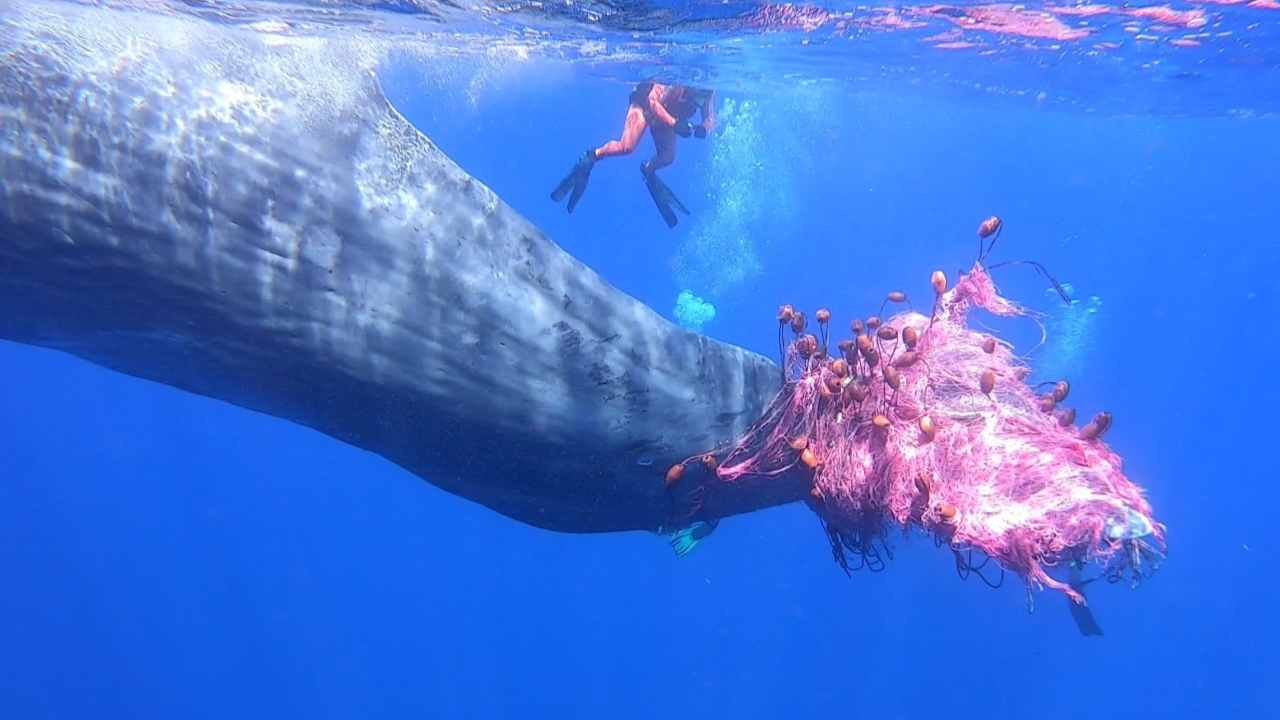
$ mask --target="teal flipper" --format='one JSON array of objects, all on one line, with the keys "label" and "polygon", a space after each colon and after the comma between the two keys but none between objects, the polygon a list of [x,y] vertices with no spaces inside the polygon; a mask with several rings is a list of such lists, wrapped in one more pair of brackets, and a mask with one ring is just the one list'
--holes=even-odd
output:
[{"label": "teal flipper", "polygon": [[715,529],[718,523],[698,521],[687,527],[670,533],[669,542],[677,557],[685,557],[697,547],[701,540],[710,535]]}]

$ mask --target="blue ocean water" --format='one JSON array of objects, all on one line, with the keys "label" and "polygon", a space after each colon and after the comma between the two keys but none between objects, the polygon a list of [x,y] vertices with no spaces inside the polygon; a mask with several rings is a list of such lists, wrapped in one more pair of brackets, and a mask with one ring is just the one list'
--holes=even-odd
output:
[{"label": "blue ocean water", "polygon": [[[930,270],[964,268],[973,260],[976,223],[993,212],[1005,219],[1001,253],[1039,261],[1070,286],[1077,303],[1064,306],[1032,271],[1010,267],[996,276],[1005,294],[1041,312],[1049,336],[1031,357],[1045,377],[1068,373],[1082,415],[1106,408],[1117,419],[1108,437],[1168,528],[1169,558],[1157,576],[1134,592],[1118,583],[1090,595],[1105,638],[1081,638],[1059,596],[1041,592],[1033,614],[1017,581],[995,590],[956,578],[951,558],[923,537],[894,541],[896,555],[886,572],[843,577],[811,512],[795,505],[728,519],[691,557],[679,559],[653,534],[567,535],[532,529],[436,489],[378,457],[287,422],[113,372],[54,351],[0,343],[0,568],[0,716],[17,718],[286,717],[871,717],[1280,717],[1270,693],[1280,662],[1271,565],[1280,550],[1270,528],[1272,363],[1280,287],[1275,170],[1280,164],[1276,118],[1280,10],[1177,4],[1252,40],[1189,48],[1125,43],[1119,59],[1097,60],[1082,50],[1023,50],[982,35],[999,53],[912,50],[919,37],[868,33],[836,51],[827,35],[788,28],[763,36],[716,25],[661,31],[670,16],[712,18],[714,6],[566,6],[565,14],[510,7],[496,29],[475,7],[362,4],[251,6],[187,3],[175,10],[212,26],[349,16],[389,27],[375,38],[396,48],[379,69],[389,99],[458,163],[608,281],[671,318],[683,291],[715,306],[701,332],[770,355],[779,303],[865,315],[893,288],[924,295]],[[570,215],[546,196],[580,153],[619,132],[630,82],[667,73],[723,87],[720,133],[682,142],[666,180],[692,210],[674,231],[661,224],[635,167],[653,151],[648,137],[634,156],[600,162],[579,209]],[[441,36],[475,24],[454,40],[485,59],[422,52],[418,24]],[[1040,339],[1032,322],[996,325],[1027,351]],[[330,21],[316,38],[369,32]]]}]

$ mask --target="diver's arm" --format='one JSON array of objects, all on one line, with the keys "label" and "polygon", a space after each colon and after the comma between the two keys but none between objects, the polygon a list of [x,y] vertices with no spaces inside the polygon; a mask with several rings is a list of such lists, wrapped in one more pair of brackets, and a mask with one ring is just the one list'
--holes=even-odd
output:
[{"label": "diver's arm", "polygon": [[716,124],[715,103],[715,95],[714,91],[710,91],[705,102],[701,107],[702,126],[708,134],[713,132]]},{"label": "diver's arm", "polygon": [[655,83],[650,92],[648,98],[650,108],[657,117],[668,127],[674,127],[677,122],[676,118],[668,111],[662,103],[662,89],[664,86]]}]

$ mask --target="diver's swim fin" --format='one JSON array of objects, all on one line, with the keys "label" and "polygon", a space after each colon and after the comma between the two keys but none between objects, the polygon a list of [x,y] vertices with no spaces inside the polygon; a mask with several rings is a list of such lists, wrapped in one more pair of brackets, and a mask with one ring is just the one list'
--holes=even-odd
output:
[{"label": "diver's swim fin", "polygon": [[1078,604],[1070,598],[1067,598],[1068,607],[1070,614],[1078,629],[1083,636],[1103,636],[1103,632],[1092,612],[1090,608],[1085,605]]},{"label": "diver's swim fin", "polygon": [[641,170],[645,184],[656,206],[669,228],[674,228],[678,222],[678,218],[673,209],[673,205],[686,215],[690,214],[689,211],[664,182],[655,173],[649,169],[647,164],[641,164]]},{"label": "diver's swim fin", "polygon": [[678,557],[684,558],[697,547],[700,541],[710,535],[719,523],[713,522],[696,521],[690,526],[674,532],[670,533],[669,543]]},{"label": "diver's swim fin", "polygon": [[[1078,603],[1067,597],[1068,608],[1071,616],[1081,634],[1085,636],[1103,636],[1103,632],[1091,610],[1087,605]],[[1082,579],[1078,563],[1072,562],[1069,567],[1069,586],[1083,597],[1085,587],[1098,578]]]},{"label": "diver's swim fin", "polygon": [[595,151],[589,148],[579,159],[572,169],[551,193],[551,199],[557,203],[564,199],[565,195],[571,192],[567,206],[567,211],[572,213],[586,189],[592,169],[596,161]]}]

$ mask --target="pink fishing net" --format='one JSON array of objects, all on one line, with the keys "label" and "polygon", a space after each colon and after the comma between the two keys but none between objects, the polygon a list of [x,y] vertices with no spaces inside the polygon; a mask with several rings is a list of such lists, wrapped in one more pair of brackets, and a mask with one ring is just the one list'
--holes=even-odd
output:
[{"label": "pink fishing net", "polygon": [[[1077,588],[1049,572],[1096,561],[1109,579],[1140,578],[1162,558],[1165,535],[1141,489],[1124,475],[1121,458],[1101,440],[1111,421],[1105,412],[1077,428],[1074,411],[1065,407],[1070,387],[1063,381],[1039,392],[1026,383],[1030,370],[1007,343],[967,327],[968,316],[976,307],[1001,316],[1024,315],[1024,309],[1000,296],[981,261],[949,291],[942,273],[934,273],[935,298],[928,314],[905,310],[881,324],[877,318],[853,322],[854,338],[829,348],[830,312],[818,310],[818,336],[806,333],[804,316],[784,305],[779,314],[779,342],[784,358],[785,385],[764,415],[735,446],[718,451],[710,483],[731,483],[801,471],[813,477],[808,504],[821,519],[836,560],[846,571],[860,567],[881,569],[890,551],[886,541],[890,529],[921,529],[952,550],[962,576],[974,571],[991,584],[982,567],[990,560],[1025,579],[1029,588],[1049,586],[1083,603]],[[892,292],[885,304],[900,307],[906,296]]]}]

